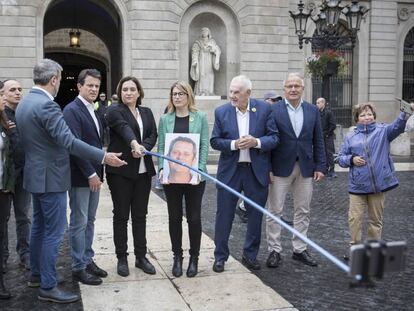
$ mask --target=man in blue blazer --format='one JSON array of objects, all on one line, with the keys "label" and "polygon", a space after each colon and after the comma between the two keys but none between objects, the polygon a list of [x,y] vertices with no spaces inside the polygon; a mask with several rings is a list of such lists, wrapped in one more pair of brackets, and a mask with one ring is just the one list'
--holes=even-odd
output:
[{"label": "man in blue blazer", "polygon": [[[250,98],[252,86],[251,81],[245,76],[237,76],[231,81],[229,92],[230,102],[218,107],[215,111],[215,122],[210,142],[213,149],[221,151],[218,167],[217,178],[237,191],[243,191],[245,195],[260,205],[264,206],[267,198],[270,167],[270,151],[277,146],[278,141],[276,125],[271,115],[271,106],[264,102]],[[223,272],[225,262],[229,256],[228,242],[238,198],[218,185],[217,190],[217,208],[215,228],[215,261],[213,267],[214,272]],[[261,237],[261,231],[262,213],[247,204],[248,223],[242,258],[242,263],[250,269],[259,270],[260,265],[256,258],[258,253]]]},{"label": "man in blue blazer", "polygon": [[[310,214],[310,206],[313,189],[313,180],[318,181],[322,179],[326,170],[324,144],[319,111],[316,106],[301,100],[304,89],[304,79],[297,73],[290,73],[284,83],[284,90],[285,100],[273,105],[273,115],[278,126],[280,143],[277,148],[272,151],[272,181],[269,188],[268,209],[276,216],[281,217],[287,192],[291,189],[293,193],[294,209],[294,228],[306,236],[309,224]],[[277,267],[281,261],[280,253],[282,249],[280,240],[281,226],[267,216],[267,231],[268,249],[270,253],[266,263],[268,267]],[[293,258],[311,266],[317,266],[317,262],[313,259],[307,251],[305,243],[294,235],[292,240],[293,248]]]},{"label": "man in blue blazer", "polygon": [[106,153],[101,149],[89,145],[74,137],[63,118],[62,112],[58,104],[53,101],[59,90],[62,68],[58,63],[48,59],[43,59],[34,68],[33,72],[35,85],[27,96],[21,101],[16,110],[16,119],[25,155],[24,178],[23,187],[32,194],[33,210],[33,222],[31,231],[30,252],[31,275],[28,286],[36,287],[40,286],[38,296],[39,300],[66,303],[77,301],[79,296],[62,290],[57,287],[56,272],[56,264],[59,246],[67,224],[66,219],[67,191],[70,187],[70,168],[69,153],[85,159],[116,166],[127,164],[118,158],[121,154],[111,153]]},{"label": "man in blue blazer", "polygon": [[[69,203],[71,211],[69,228],[70,232],[72,260],[72,276],[74,280],[89,285],[98,285],[102,283],[101,277],[107,277],[107,272],[97,266],[93,260],[94,252],[92,248],[94,233],[94,223],[99,200],[100,189],[103,181],[103,165],[100,163],[86,160],[76,156],[71,156],[71,188],[69,192],[70,201]],[[99,117],[95,114],[94,103],[98,95],[101,82],[101,75],[99,71],[95,69],[84,69],[79,73],[77,85],[80,94],[70,103],[63,110],[64,119],[75,137],[97,148],[102,149],[103,145],[104,130]]]}]

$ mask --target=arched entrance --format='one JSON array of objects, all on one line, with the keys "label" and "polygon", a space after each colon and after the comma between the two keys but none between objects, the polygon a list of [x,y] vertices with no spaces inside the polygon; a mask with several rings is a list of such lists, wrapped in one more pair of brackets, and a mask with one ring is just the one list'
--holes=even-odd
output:
[{"label": "arched entrance", "polygon": [[412,102],[414,101],[414,28],[412,28],[407,35],[404,41],[404,45],[403,68],[403,83],[402,98],[407,101]]},{"label": "arched entrance", "polygon": [[[51,2],[47,8],[43,21],[44,37],[44,56],[55,60],[62,65],[64,71],[60,91],[56,100],[60,103],[62,107],[71,101],[77,93],[76,84],[78,73],[85,68],[96,68],[101,72],[103,79],[101,86],[101,92],[105,92],[109,96],[115,92],[116,85],[122,75],[122,30],[121,19],[112,1],[80,0],[59,0]],[[77,29],[81,32],[80,47],[69,47],[69,29]]]}]

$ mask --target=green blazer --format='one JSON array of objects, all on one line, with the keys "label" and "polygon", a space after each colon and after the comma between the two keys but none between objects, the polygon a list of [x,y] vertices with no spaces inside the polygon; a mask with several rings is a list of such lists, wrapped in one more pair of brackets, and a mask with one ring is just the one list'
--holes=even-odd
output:
[{"label": "green blazer", "polygon": [[[207,115],[203,112],[198,111],[194,112],[190,112],[189,117],[189,133],[196,133],[200,134],[199,159],[198,168],[203,172],[207,173],[207,168],[206,166],[208,157],[209,143],[209,131],[208,126]],[[175,124],[175,112],[162,115],[159,122],[158,132],[158,153],[164,156],[165,141],[165,137],[166,133],[173,133],[174,128]],[[158,170],[163,169],[163,159],[158,158]],[[200,180],[204,180],[203,176]]]}]

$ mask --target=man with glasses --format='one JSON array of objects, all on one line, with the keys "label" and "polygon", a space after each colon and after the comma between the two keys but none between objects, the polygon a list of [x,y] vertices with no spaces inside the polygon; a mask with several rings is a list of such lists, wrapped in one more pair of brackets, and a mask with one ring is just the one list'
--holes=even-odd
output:
[{"label": "man with glasses", "polygon": [[[323,137],[319,112],[316,106],[306,102],[302,98],[304,87],[304,81],[301,75],[297,73],[290,73],[284,83],[284,91],[285,99],[272,106],[274,111],[273,115],[278,126],[280,143],[272,152],[272,171],[274,179],[269,188],[268,210],[279,218],[282,214],[285,200],[288,191],[292,190],[294,206],[294,227],[297,231],[306,236],[309,225],[310,215],[310,206],[313,189],[313,181],[320,181],[326,171],[326,163]],[[267,216],[266,226],[269,256],[266,263],[268,267],[274,268],[279,266],[281,259],[281,226]],[[310,266],[317,266],[316,260],[308,253],[306,244],[295,235],[292,239],[293,249],[292,258]]]}]

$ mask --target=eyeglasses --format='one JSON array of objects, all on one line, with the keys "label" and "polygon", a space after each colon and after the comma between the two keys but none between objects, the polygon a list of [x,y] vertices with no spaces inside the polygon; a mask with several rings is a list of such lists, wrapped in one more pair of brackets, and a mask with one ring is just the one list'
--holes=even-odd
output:
[{"label": "eyeglasses", "polygon": [[294,89],[292,88],[299,89],[303,87],[304,86],[296,84],[294,85],[285,85],[284,87],[288,89]]},{"label": "eyeglasses", "polygon": [[181,92],[174,92],[173,94],[172,92],[172,97],[177,97],[177,96],[181,98],[182,97],[185,95],[189,95],[187,93]]}]

